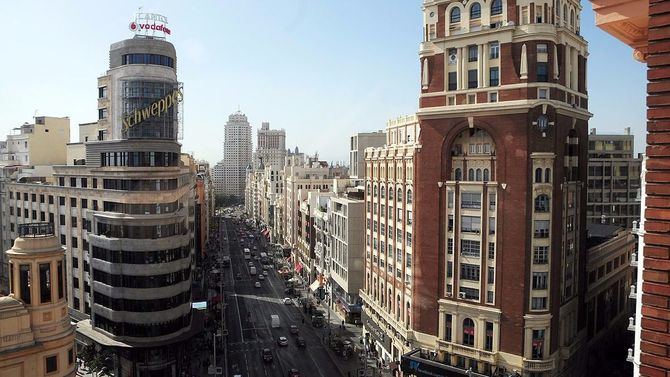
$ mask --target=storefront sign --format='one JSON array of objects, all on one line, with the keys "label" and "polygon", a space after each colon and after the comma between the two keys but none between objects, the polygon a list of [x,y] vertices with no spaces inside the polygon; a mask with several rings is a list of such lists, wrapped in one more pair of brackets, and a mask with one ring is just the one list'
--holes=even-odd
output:
[{"label": "storefront sign", "polygon": [[151,117],[159,117],[172,107],[183,100],[183,94],[181,89],[176,89],[163,98],[142,109],[137,109],[132,113],[122,118],[124,131],[138,124]]},{"label": "storefront sign", "polygon": [[131,22],[129,26],[130,30],[139,35],[147,35],[156,36],[156,32],[162,33],[164,37],[171,34],[171,30],[166,25],[168,22],[166,17],[160,14],[146,13],[137,13],[136,16],[135,21]]}]

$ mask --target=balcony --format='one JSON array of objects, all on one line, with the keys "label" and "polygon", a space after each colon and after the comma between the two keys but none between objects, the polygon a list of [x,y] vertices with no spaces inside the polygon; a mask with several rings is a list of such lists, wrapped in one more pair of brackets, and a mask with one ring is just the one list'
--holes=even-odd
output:
[{"label": "balcony", "polygon": [[476,360],[486,362],[493,364],[497,363],[497,353],[488,351],[481,350],[474,348],[450,342],[444,340],[438,339],[438,349],[445,351],[450,354],[476,359]]},{"label": "balcony", "polygon": [[524,359],[523,363],[523,367],[525,371],[532,372],[543,372],[552,370],[555,368],[555,364],[554,359],[544,360],[536,360]]}]

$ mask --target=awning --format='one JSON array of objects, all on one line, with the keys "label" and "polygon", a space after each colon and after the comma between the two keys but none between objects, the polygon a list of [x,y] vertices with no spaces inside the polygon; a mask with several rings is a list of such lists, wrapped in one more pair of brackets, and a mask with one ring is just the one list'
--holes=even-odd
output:
[{"label": "awning", "polygon": [[317,279],[311,284],[310,285],[310,290],[314,292],[320,287],[321,282]]}]

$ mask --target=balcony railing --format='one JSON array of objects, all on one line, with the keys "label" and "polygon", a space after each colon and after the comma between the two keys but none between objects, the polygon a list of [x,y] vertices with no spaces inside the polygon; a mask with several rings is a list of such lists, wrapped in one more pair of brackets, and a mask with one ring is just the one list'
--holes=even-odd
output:
[{"label": "balcony railing", "polygon": [[524,359],[523,363],[523,367],[526,371],[533,372],[538,372],[549,371],[554,369],[554,359],[544,360],[534,360]]},{"label": "balcony railing", "polygon": [[439,339],[438,342],[439,349],[446,351],[447,353],[476,359],[480,361],[487,362],[493,364],[497,363],[497,353],[488,351],[481,350],[474,348],[454,343],[444,340]]}]

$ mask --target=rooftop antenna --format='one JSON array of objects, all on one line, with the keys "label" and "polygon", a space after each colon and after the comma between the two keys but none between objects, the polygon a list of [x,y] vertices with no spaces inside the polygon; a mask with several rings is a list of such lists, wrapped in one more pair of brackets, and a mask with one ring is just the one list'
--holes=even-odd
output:
[{"label": "rooftop antenna", "polygon": [[35,109],[33,118],[36,118],[38,111],[38,109]]}]

